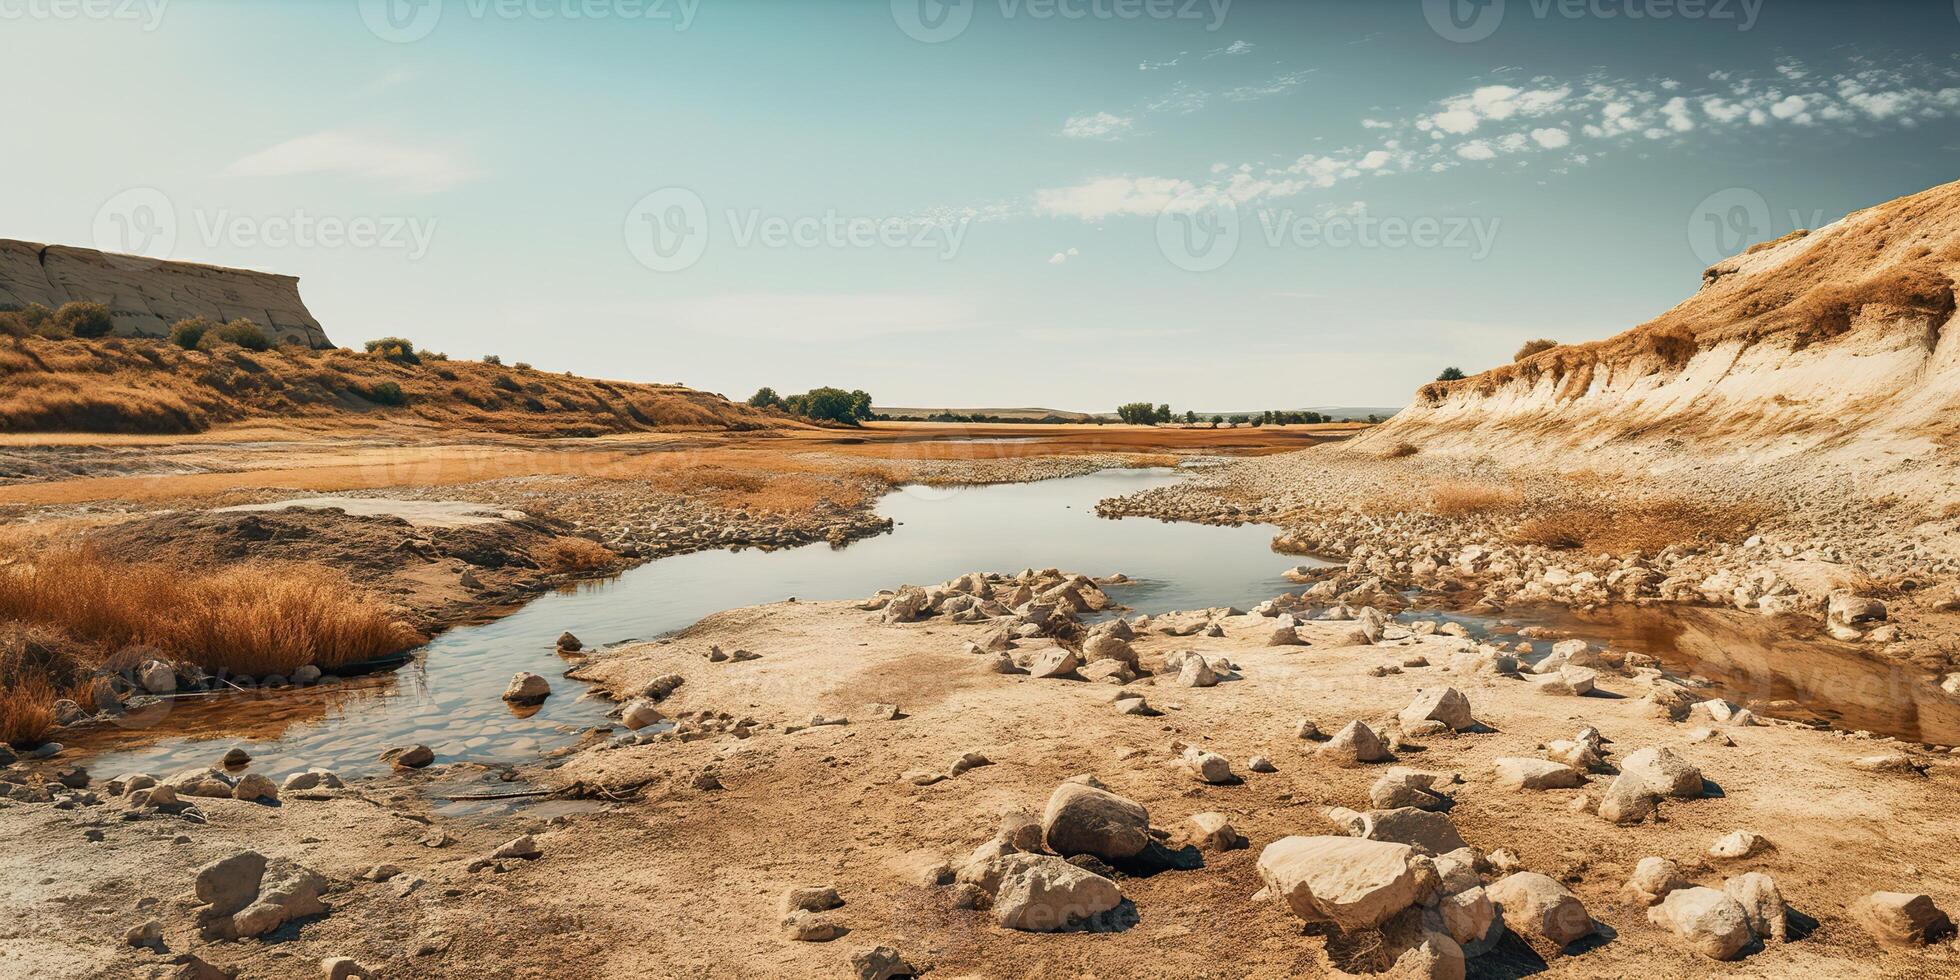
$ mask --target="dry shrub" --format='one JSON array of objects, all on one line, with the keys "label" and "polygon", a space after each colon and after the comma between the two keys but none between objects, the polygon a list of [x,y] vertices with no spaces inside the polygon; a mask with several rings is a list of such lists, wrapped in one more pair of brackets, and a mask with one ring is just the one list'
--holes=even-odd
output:
[{"label": "dry shrub", "polygon": [[55,722],[54,704],[59,698],[57,691],[43,676],[30,676],[12,680],[0,686],[0,742],[31,744],[40,741]]},{"label": "dry shrub", "polygon": [[554,539],[532,551],[532,557],[544,571],[551,574],[582,573],[610,570],[618,561],[618,555],[603,545],[582,537],[567,536]]},{"label": "dry shrub", "polygon": [[1464,481],[1457,481],[1438,485],[1432,490],[1430,512],[1442,517],[1465,517],[1483,514],[1515,511],[1522,506],[1524,498],[1522,492],[1516,488]]},{"label": "dry shrub", "polygon": [[190,572],[163,564],[121,562],[72,546],[21,557],[0,571],[0,617],[59,632],[80,641],[108,648],[149,647],[164,659],[251,676],[288,673],[308,664],[329,668],[396,653],[423,641],[414,630],[394,619],[385,607],[361,596],[344,574],[315,565],[247,563],[207,572]]},{"label": "dry shrub", "polygon": [[1542,338],[1527,341],[1520,347],[1514,355],[1514,361],[1522,361],[1534,355],[1560,346],[1558,342],[1550,339]]},{"label": "dry shrub", "polygon": [[1699,541],[1723,541],[1736,539],[1763,519],[1765,511],[1756,505],[1707,503],[1669,496],[1640,499],[1625,505],[1587,504],[1558,506],[1523,520],[1510,536],[1514,542],[1558,549],[1582,549],[1592,552],[1622,554],[1636,550],[1651,555],[1672,546]]},{"label": "dry shrub", "polygon": [[1414,455],[1419,452],[1419,448],[1410,442],[1402,441],[1394,444],[1382,453],[1383,458],[1402,458]]}]

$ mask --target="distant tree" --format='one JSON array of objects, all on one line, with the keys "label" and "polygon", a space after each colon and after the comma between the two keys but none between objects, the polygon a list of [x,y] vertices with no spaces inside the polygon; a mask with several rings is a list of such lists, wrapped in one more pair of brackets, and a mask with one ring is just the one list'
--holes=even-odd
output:
[{"label": "distant tree", "polygon": [[1446,382],[1461,380],[1466,377],[1463,371],[1456,367],[1452,366],[1445,368],[1439,375],[1437,380]]},{"label": "distant tree", "polygon": [[1152,419],[1154,423],[1166,424],[1171,422],[1174,417],[1169,405],[1167,404],[1161,404],[1156,409]]},{"label": "distant tree", "polygon": [[1125,423],[1146,425],[1154,423],[1156,414],[1153,406],[1147,402],[1133,402],[1119,405],[1117,409],[1117,415],[1120,421]]},{"label": "distant tree", "polygon": [[850,392],[834,387],[820,387],[800,395],[792,395],[782,400],[781,407],[791,414],[818,421],[826,421],[855,426],[870,417],[871,396],[861,391]]},{"label": "distant tree", "polygon": [[1236,414],[1231,417],[1230,421],[1237,425],[1243,425],[1249,421],[1249,416],[1242,414]]},{"label": "distant tree", "polygon": [[1521,361],[1535,354],[1560,346],[1558,342],[1550,339],[1536,339],[1525,342],[1518,350],[1514,356],[1514,361]]},{"label": "distant tree", "polygon": [[499,354],[484,354],[481,360],[483,364],[494,366],[501,366],[503,362]]},{"label": "distant tree", "polygon": [[780,407],[784,401],[772,387],[765,386],[760,388],[746,401],[750,407],[760,408]]},{"label": "distant tree", "polygon": [[1213,415],[1210,420],[1214,426],[1222,424],[1225,420],[1221,415]]},{"label": "distant tree", "polygon": [[1198,415],[1194,411],[1188,410],[1185,414],[1185,422],[1188,424],[1194,424],[1198,422]]},{"label": "distant tree", "polygon": [[512,365],[515,370],[522,372],[527,372],[533,369],[530,363],[522,361],[517,361]]},{"label": "distant tree", "polygon": [[114,329],[113,316],[106,305],[95,302],[76,301],[63,304],[54,314],[54,321],[64,334],[79,338],[93,339],[108,336]]}]

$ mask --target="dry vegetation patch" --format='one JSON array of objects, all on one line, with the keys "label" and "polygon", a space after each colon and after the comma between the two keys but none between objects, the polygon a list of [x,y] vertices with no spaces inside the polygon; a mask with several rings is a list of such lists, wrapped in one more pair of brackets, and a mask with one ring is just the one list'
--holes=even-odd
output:
[{"label": "dry vegetation patch", "polygon": [[285,675],[308,664],[329,668],[392,654],[420,643],[424,638],[354,587],[343,573],[304,564],[249,563],[197,572],[165,564],[121,562],[84,547],[67,546],[7,555],[0,570],[0,736],[11,741],[32,741],[52,723],[52,702],[64,696],[86,704],[101,672],[126,670],[152,658],[247,676]]},{"label": "dry vegetation patch", "polygon": [[1514,542],[1564,550],[1581,549],[1591,552],[1621,554],[1636,551],[1651,555],[1672,546],[1701,541],[1734,540],[1765,519],[1768,510],[1757,504],[1700,502],[1676,497],[1649,497],[1627,502],[1569,503],[1555,504],[1522,520],[1510,535]]}]

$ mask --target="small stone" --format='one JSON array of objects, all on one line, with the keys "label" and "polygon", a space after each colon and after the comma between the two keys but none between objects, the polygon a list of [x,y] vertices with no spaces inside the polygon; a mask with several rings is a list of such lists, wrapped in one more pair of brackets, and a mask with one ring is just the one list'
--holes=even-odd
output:
[{"label": "small stone", "polygon": [[524,705],[538,704],[545,700],[551,692],[550,685],[544,677],[530,672],[518,672],[513,677],[503,694],[502,699],[513,704]]},{"label": "small stone", "polygon": [[1248,760],[1248,767],[1251,771],[1264,774],[1276,773],[1278,771],[1276,766],[1268,757],[1255,755]]},{"label": "small stone", "polygon": [[124,937],[125,943],[132,947],[161,950],[163,945],[162,923],[158,920],[152,919],[126,930]]},{"label": "small stone", "polygon": [[662,722],[665,716],[655,705],[651,699],[637,698],[627,703],[622,710],[621,721],[630,730],[637,731]]},{"label": "small stone", "polygon": [[1388,761],[1392,756],[1377,734],[1363,722],[1357,720],[1349,723],[1316,750],[1320,756],[1339,765],[1351,765],[1363,763]]},{"label": "small stone", "polygon": [[248,765],[251,761],[251,756],[241,748],[234,747],[228,750],[221,759],[221,765],[228,768],[238,768]]},{"label": "small stone", "polygon": [[239,801],[253,802],[276,803],[279,799],[279,790],[267,777],[256,773],[249,773],[239,779],[233,790],[232,797]]},{"label": "small stone", "polygon": [[1534,872],[1515,872],[1486,887],[1488,895],[1498,906],[1506,926],[1527,940],[1537,939],[1555,951],[1594,933],[1595,925],[1581,902],[1554,879]]},{"label": "small stone", "polygon": [[1577,788],[1584,784],[1584,775],[1571,767],[1547,760],[1519,757],[1502,757],[1495,760],[1496,783],[1500,788],[1517,791]]},{"label": "small stone", "polygon": [[1215,785],[1236,783],[1238,779],[1232,771],[1228,760],[1219,754],[1199,749],[1195,746],[1186,748],[1180,760],[1181,765],[1196,778],[1200,781]]},{"label": "small stone", "polygon": [[1461,692],[1451,687],[1441,687],[1422,691],[1397,717],[1405,729],[1422,722],[1439,722],[1456,731],[1463,731],[1471,728],[1475,725],[1469,701]]},{"label": "small stone", "polygon": [[433,763],[435,757],[432,749],[425,745],[418,744],[402,748],[391,749],[384,753],[382,758],[399,768],[414,769],[424,768]]},{"label": "small stone", "polygon": [[1247,847],[1247,842],[1232,826],[1225,815],[1217,812],[1206,812],[1193,815],[1186,822],[1186,836],[1190,843],[1203,850],[1221,851]]},{"label": "small stone", "polygon": [[351,957],[331,957],[321,960],[321,972],[325,980],[368,980],[374,975]]},{"label": "small stone", "polygon": [[1633,777],[1650,791],[1661,796],[1686,799],[1702,796],[1705,782],[1699,770],[1670,749],[1663,747],[1649,747],[1632,752],[1621,762],[1622,778]]},{"label": "small stone", "polygon": [[578,652],[583,650],[583,642],[570,631],[562,632],[555,645],[557,650],[563,652]]},{"label": "small stone", "polygon": [[1678,867],[1675,862],[1661,857],[1645,857],[1638,862],[1634,872],[1621,890],[1622,896],[1641,905],[1651,906],[1657,904],[1672,891],[1689,886],[1689,882],[1680,876]]},{"label": "small stone", "polygon": [[1896,892],[1877,892],[1855,902],[1851,909],[1853,916],[1867,932],[1882,943],[1898,946],[1915,946],[1928,944],[1952,933],[1955,929],[1948,915],[1936,906],[1928,895]]},{"label": "small stone", "polygon": [[905,960],[897,950],[886,946],[878,946],[854,954],[851,960],[854,980],[892,980],[899,977],[909,977],[917,975],[920,971]]},{"label": "small stone", "polygon": [[1721,891],[1704,887],[1686,887],[1672,890],[1661,903],[1649,909],[1649,918],[1656,924],[1669,928],[1692,948],[1706,957],[1717,960],[1733,960],[1753,938],[1745,912],[1740,904]]},{"label": "small stone", "polygon": [[1753,856],[1767,850],[1773,849],[1773,844],[1766,838],[1749,830],[1737,830],[1723,837],[1710,846],[1707,852],[1709,857],[1726,860],[1737,860]]},{"label": "small stone", "polygon": [[779,906],[782,915],[787,916],[797,911],[812,912],[823,912],[841,907],[844,903],[835,887],[826,885],[794,886],[785,891]]},{"label": "small stone", "polygon": [[542,856],[541,850],[533,837],[529,835],[524,835],[508,842],[498,848],[492,855],[493,859],[502,860],[516,859],[534,860]]},{"label": "small stone", "polygon": [[844,935],[846,930],[829,918],[808,911],[798,910],[790,913],[781,920],[781,927],[788,939],[803,942],[830,942]]}]

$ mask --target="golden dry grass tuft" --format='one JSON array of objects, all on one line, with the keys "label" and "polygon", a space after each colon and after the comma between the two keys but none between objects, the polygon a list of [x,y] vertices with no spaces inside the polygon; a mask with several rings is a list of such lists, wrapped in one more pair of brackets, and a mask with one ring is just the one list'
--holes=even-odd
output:
[{"label": "golden dry grass tuft", "polygon": [[1412,443],[1405,441],[1394,443],[1382,453],[1384,458],[1404,458],[1419,453],[1419,448]]},{"label": "golden dry grass tuft", "polygon": [[1461,517],[1514,512],[1523,506],[1524,496],[1521,490],[1513,487],[1466,481],[1452,481],[1439,484],[1432,489],[1429,512],[1444,517]]},{"label": "golden dry grass tuft", "polygon": [[552,574],[587,573],[611,569],[619,562],[619,556],[609,548],[585,538],[568,536],[557,538],[533,550],[531,556],[545,572]]},{"label": "golden dry grass tuft", "polygon": [[422,636],[393,618],[386,606],[362,596],[344,574],[314,565],[248,563],[206,572],[190,572],[167,565],[113,561],[87,549],[68,547],[19,556],[0,571],[0,618],[56,632],[80,642],[108,648],[141,647],[154,649],[161,658],[251,676],[286,674],[306,664],[329,668],[395,653],[422,642]]}]

